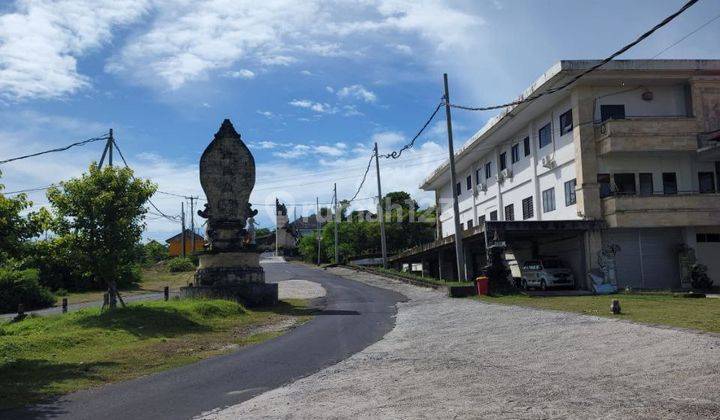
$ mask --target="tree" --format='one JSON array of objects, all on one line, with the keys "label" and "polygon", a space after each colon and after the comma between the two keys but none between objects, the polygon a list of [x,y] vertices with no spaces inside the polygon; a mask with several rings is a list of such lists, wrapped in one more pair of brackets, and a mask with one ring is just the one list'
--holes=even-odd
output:
[{"label": "tree", "polygon": [[47,196],[56,216],[54,224],[55,232],[66,237],[69,245],[74,247],[84,258],[78,261],[78,265],[85,265],[95,278],[107,285],[111,308],[116,307],[117,283],[126,267],[132,265],[136,256],[136,245],[139,241],[144,227],[145,205],[156,189],[155,185],[147,180],[136,179],[129,168],[106,167],[100,170],[94,162],[88,172],[77,178],[61,183],[59,187],[53,187],[48,190]]},{"label": "tree", "polygon": [[32,202],[28,201],[25,194],[20,194],[14,197],[7,197],[2,194],[5,185],[0,184],[0,263],[10,258],[17,258],[21,257],[27,240],[35,236],[40,232],[41,226],[39,219],[38,213],[30,213],[26,215],[21,215],[24,211],[32,206]]},{"label": "tree", "polygon": [[162,244],[155,240],[151,240],[143,246],[143,257],[145,263],[150,264],[156,263],[160,261],[164,260],[168,258],[168,248],[166,245]]}]

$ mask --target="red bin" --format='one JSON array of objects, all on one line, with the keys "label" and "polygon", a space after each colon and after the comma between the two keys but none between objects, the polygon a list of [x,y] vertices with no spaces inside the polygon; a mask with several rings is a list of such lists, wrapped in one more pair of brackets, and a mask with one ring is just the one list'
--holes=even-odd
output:
[{"label": "red bin", "polygon": [[488,295],[489,291],[489,281],[488,277],[485,276],[481,276],[476,278],[475,283],[476,281],[476,287],[478,295]]}]

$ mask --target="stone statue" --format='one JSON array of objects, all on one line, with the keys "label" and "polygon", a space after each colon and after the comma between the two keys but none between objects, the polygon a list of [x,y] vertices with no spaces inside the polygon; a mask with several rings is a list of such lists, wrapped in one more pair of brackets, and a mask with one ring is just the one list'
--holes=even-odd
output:
[{"label": "stone statue", "polygon": [[[200,162],[200,181],[207,198],[207,203],[202,211],[197,211],[200,216],[207,219],[207,241],[206,250],[199,254],[199,264],[195,275],[197,287],[184,288],[186,294],[196,296],[229,298],[240,301],[248,305],[265,305],[277,303],[278,295],[277,285],[265,283],[264,272],[259,263],[260,252],[256,249],[254,237],[255,226],[254,217],[258,212],[250,207],[249,198],[255,183],[255,159],[229,120],[225,119],[217,133],[202,155]],[[245,241],[249,232],[252,236],[252,241]]]},{"label": "stone statue", "polygon": [[255,227],[257,224],[254,219],[252,216],[248,218],[247,223],[247,229],[249,240],[249,244],[251,245],[255,245],[256,243],[256,231]]}]

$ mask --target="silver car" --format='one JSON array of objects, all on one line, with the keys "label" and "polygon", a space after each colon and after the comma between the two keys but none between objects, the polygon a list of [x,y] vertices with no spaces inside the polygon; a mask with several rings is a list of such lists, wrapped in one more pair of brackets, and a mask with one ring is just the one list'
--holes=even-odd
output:
[{"label": "silver car", "polygon": [[526,261],[523,265],[521,270],[522,276],[521,284],[524,289],[533,288],[538,288],[542,291],[552,287],[570,287],[574,286],[574,278],[572,272],[560,259],[554,258],[544,258],[542,259]]}]

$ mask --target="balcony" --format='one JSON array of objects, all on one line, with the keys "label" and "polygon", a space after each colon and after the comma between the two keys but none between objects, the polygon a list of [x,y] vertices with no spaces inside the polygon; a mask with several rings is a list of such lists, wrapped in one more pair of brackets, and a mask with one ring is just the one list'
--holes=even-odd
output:
[{"label": "balcony", "polygon": [[712,193],[704,194],[691,193],[687,194],[639,196],[635,195],[619,195],[602,198],[602,207],[605,220],[609,227],[667,227],[720,225],[720,194]]},{"label": "balcony", "polygon": [[698,148],[697,135],[699,131],[697,119],[688,117],[629,117],[625,119],[607,120],[595,127],[595,135],[599,155],[606,155],[612,153],[625,152],[695,152]]},{"label": "balcony", "polygon": [[720,129],[715,131],[698,135],[698,147],[697,152],[699,161],[720,161]]}]

